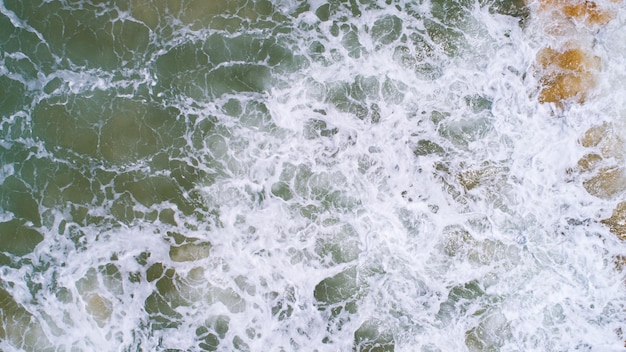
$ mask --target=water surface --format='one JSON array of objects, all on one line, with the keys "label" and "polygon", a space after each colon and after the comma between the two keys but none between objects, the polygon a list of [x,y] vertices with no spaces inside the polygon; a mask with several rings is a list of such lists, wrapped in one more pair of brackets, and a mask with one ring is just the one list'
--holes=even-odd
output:
[{"label": "water surface", "polygon": [[[615,19],[596,32],[592,52],[603,60],[597,87],[584,104],[571,104],[562,109],[538,102],[537,78],[532,74],[536,53],[555,39],[534,30],[531,13],[520,1],[365,0],[357,1],[167,1],[4,1],[0,6],[0,349],[34,351],[532,351],[617,350],[623,347],[622,330],[626,292],[616,258],[626,254],[625,245],[600,221],[610,217],[625,189],[600,198],[584,188],[589,178],[577,170],[578,161],[590,151],[579,142],[590,128],[606,123],[619,137],[625,127],[624,7],[614,4]],[[621,151],[623,144],[606,142]]]}]

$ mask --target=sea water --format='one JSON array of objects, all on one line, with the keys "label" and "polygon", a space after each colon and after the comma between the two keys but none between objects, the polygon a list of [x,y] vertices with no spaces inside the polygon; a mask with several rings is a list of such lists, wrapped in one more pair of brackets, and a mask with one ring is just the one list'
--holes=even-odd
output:
[{"label": "sea water", "polygon": [[533,73],[537,51],[555,41],[520,0],[451,1],[447,0],[276,0],[126,0],[2,0],[0,6],[0,350],[7,351],[604,351],[624,349],[626,289],[620,263],[626,247],[601,220],[608,218],[624,194],[599,197],[590,194],[576,165],[588,150],[579,142],[589,128],[608,123],[618,137],[626,131],[626,12],[620,3],[612,3],[613,21],[595,31],[589,50],[601,59],[596,86],[583,104],[538,104],[538,79]]}]

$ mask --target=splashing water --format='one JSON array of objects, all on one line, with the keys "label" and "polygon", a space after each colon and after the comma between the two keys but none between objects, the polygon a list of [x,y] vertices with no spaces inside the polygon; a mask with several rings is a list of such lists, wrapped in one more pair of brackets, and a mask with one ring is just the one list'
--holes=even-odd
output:
[{"label": "splashing water", "polygon": [[623,3],[607,1],[612,17],[583,37],[585,54],[597,62],[581,71],[593,73],[594,84],[579,100],[554,103],[540,86],[553,82],[537,73],[565,54],[545,50],[570,43],[572,37],[554,35],[535,5],[512,0],[478,1],[264,1],[22,1],[2,0],[0,6],[0,348],[5,351],[125,350],[186,351],[553,351],[621,350],[626,294],[622,271],[625,174],[622,136],[626,128],[625,88],[626,20]]}]

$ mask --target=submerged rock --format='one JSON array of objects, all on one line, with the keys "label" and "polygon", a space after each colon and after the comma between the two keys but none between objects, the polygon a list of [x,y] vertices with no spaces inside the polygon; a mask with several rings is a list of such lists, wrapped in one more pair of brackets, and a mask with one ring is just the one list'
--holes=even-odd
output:
[{"label": "submerged rock", "polygon": [[626,191],[626,170],[620,167],[606,167],[598,169],[594,176],[583,182],[583,185],[588,193],[602,199],[610,199]]},{"label": "submerged rock", "polygon": [[169,252],[170,258],[175,262],[182,262],[193,261],[203,259],[208,257],[210,253],[211,244],[207,242],[202,243],[188,243],[177,246],[172,246]]},{"label": "submerged rock", "polygon": [[593,149],[593,152],[584,155],[578,162],[578,170],[581,174],[586,173],[591,174],[583,182],[584,187],[588,193],[602,199],[612,199],[626,191],[626,170],[622,166],[625,158],[624,151],[624,142],[622,138],[614,132],[613,126],[607,123],[603,123],[587,130],[579,142],[584,147]]},{"label": "submerged rock", "polygon": [[481,185],[493,185],[498,183],[498,181],[503,181],[506,174],[509,171],[507,167],[496,165],[489,162],[484,162],[480,168],[465,170],[457,175],[460,184],[468,191],[473,189]]},{"label": "submerged rock", "polygon": [[600,221],[605,225],[609,227],[610,231],[622,240],[626,240],[626,202],[620,202],[614,210],[611,217]]},{"label": "submerged rock", "polygon": [[545,48],[540,51],[537,56],[537,62],[541,68],[541,76],[540,80],[542,87],[539,96],[540,103],[559,103],[563,101],[572,99],[579,103],[584,102],[587,96],[587,92],[595,86],[595,78],[593,72],[599,68],[599,58],[591,55],[580,48],[575,47],[561,51],[550,48]]},{"label": "submerged rock", "polygon": [[[622,194],[626,191],[626,170],[623,166],[626,158],[624,139],[613,131],[613,126],[607,123],[603,123],[587,130],[579,142],[583,147],[594,149],[594,152],[584,155],[578,162],[578,172],[583,173],[591,173],[590,177],[583,181],[583,185],[588,193],[602,199],[613,199]],[[621,201],[616,207],[609,218],[600,221],[608,227],[610,231],[622,240],[626,240],[626,201]],[[618,267],[623,266],[618,262]]]},{"label": "submerged rock", "polygon": [[558,42],[565,43],[559,47],[545,47],[538,52],[536,60],[537,68],[535,74],[540,84],[538,99],[540,103],[553,103],[560,107],[567,103],[584,103],[589,93],[597,85],[595,76],[600,66],[600,59],[592,54],[595,33],[601,27],[606,25],[613,17],[610,6],[604,3],[599,6],[593,1],[551,0],[541,0],[530,5],[534,10],[531,16],[541,18],[543,24],[540,29],[547,34],[559,39]]},{"label": "submerged rock", "polygon": [[372,319],[364,322],[354,333],[354,351],[363,352],[393,352],[395,349],[393,334],[386,328],[382,322],[376,319]]},{"label": "submerged rock", "polygon": [[593,153],[592,153],[584,155],[581,159],[580,158],[577,164],[580,172],[590,172],[596,169],[603,159],[600,155]]},{"label": "submerged rock", "polygon": [[589,25],[605,25],[612,19],[613,15],[608,10],[599,8],[595,2],[591,1],[585,1],[568,3],[561,0],[563,8],[563,13],[567,16],[584,22]]},{"label": "submerged rock", "polygon": [[594,126],[587,130],[580,140],[580,144],[584,147],[589,148],[596,148],[603,158],[625,159],[624,142],[623,138],[614,131],[613,125],[605,122],[603,124]]},{"label": "submerged rock", "polygon": [[587,130],[583,136],[580,140],[581,145],[588,148],[597,146],[601,141],[606,133],[608,126],[607,122],[602,124],[594,126]]},{"label": "submerged rock", "polygon": [[112,303],[107,299],[103,297],[97,293],[88,293],[85,298],[85,306],[86,310],[94,319],[100,327],[103,327],[107,320],[111,317],[112,313]]}]

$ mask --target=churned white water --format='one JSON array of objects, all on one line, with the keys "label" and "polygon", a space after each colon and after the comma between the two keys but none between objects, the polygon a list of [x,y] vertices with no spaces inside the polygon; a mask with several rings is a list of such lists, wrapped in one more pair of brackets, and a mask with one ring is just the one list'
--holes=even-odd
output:
[{"label": "churned white water", "polygon": [[[596,32],[588,49],[602,59],[596,86],[585,103],[560,107],[539,104],[533,67],[537,51],[555,41],[521,4],[435,1],[226,2],[222,7],[189,0],[180,8],[166,2],[133,1],[115,5],[87,1],[48,2],[62,13],[31,20],[21,4],[4,0],[1,7],[2,25],[13,30],[4,42],[0,74],[26,98],[3,111],[0,178],[4,189],[0,220],[21,226],[1,240],[34,239],[28,251],[4,244],[1,271],[0,349],[36,351],[611,351],[623,349],[626,288],[618,263],[626,247],[601,221],[609,217],[623,194],[604,200],[588,193],[575,166],[586,152],[579,141],[589,128],[608,122],[618,135],[626,131],[626,34],[624,5],[614,5],[614,20]],[[87,39],[107,32],[113,49],[91,54],[72,47],[75,36],[63,39],[47,34],[43,21],[60,21]],[[101,27],[83,20],[104,17]]]}]

